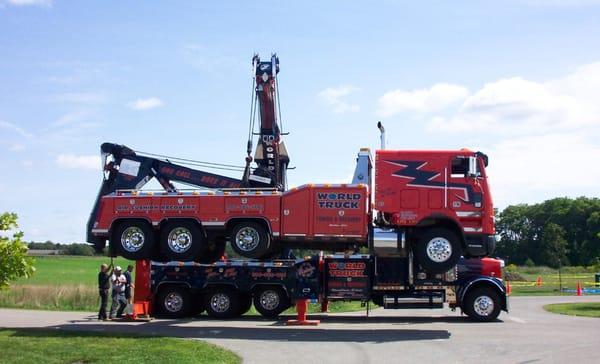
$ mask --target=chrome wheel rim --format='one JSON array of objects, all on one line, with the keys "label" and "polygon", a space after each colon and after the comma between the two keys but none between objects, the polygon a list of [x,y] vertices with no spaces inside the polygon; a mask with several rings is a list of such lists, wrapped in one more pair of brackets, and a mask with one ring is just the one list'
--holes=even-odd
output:
[{"label": "chrome wheel rim", "polygon": [[126,228],[121,235],[121,245],[125,251],[133,253],[139,251],[143,246],[145,241],[145,237],[142,229],[136,226],[131,226]]},{"label": "chrome wheel rim", "polygon": [[210,302],[211,307],[215,312],[222,313],[226,312],[229,309],[230,305],[230,299],[228,295],[221,293],[219,293],[212,296]]},{"label": "chrome wheel rim", "polygon": [[178,227],[172,230],[171,230],[168,236],[168,246],[170,250],[176,253],[181,253],[185,252],[191,248],[193,240],[191,232],[187,229],[182,227]]},{"label": "chrome wheel rim", "polygon": [[483,316],[486,317],[491,315],[494,310],[494,303],[492,299],[488,296],[483,295],[476,298],[474,302],[474,310],[479,316]]},{"label": "chrome wheel rim", "polygon": [[255,229],[251,227],[245,227],[241,229],[236,233],[235,240],[236,244],[239,249],[246,252],[255,250],[258,246],[260,242],[260,236],[259,232]]},{"label": "chrome wheel rim", "polygon": [[260,303],[263,308],[267,310],[273,310],[277,308],[279,304],[280,300],[279,295],[276,291],[272,290],[268,290],[263,292],[260,296]]},{"label": "chrome wheel rim", "polygon": [[166,310],[173,313],[181,311],[183,306],[183,298],[179,293],[173,292],[167,295],[164,300],[164,306]]},{"label": "chrome wheel rim", "polygon": [[447,261],[451,257],[452,253],[452,247],[450,241],[442,237],[435,237],[428,242],[426,248],[426,252],[429,259],[437,263],[441,263]]}]

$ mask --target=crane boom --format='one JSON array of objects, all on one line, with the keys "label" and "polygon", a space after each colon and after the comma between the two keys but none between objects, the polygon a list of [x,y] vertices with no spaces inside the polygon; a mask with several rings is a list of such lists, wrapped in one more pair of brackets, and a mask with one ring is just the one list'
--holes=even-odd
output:
[{"label": "crane boom", "polygon": [[258,55],[253,56],[253,64],[255,87],[255,95],[258,105],[260,121],[259,141],[254,156],[254,160],[257,165],[256,169],[250,174],[249,165],[252,160],[251,154],[251,139],[249,143],[246,172],[244,176],[244,183],[253,187],[256,183],[265,183],[280,190],[285,190],[287,181],[286,176],[289,159],[285,145],[281,139],[281,132],[278,106],[277,75],[279,71],[279,59],[274,53],[269,61],[261,61]]}]

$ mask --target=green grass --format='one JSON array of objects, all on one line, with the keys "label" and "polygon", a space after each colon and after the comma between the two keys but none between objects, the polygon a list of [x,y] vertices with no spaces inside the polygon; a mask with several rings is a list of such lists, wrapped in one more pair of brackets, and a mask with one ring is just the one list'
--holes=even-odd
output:
[{"label": "green grass", "polygon": [[[526,282],[511,282],[512,296],[533,296],[556,295],[572,295],[572,293],[565,293],[560,291],[559,275],[557,270],[546,267],[518,267],[517,272],[526,279]],[[561,272],[562,288],[575,290],[578,282],[584,287],[594,288],[594,273],[590,273],[590,270],[583,267],[567,267]],[[536,283],[538,276],[542,278],[542,285],[538,287]]]},{"label": "green grass", "polygon": [[24,329],[0,329],[0,362],[6,363],[147,363],[238,363],[242,360],[232,352],[204,342],[191,340],[160,337],[142,337],[133,335],[90,333]]},{"label": "green grass", "polygon": [[[8,290],[0,291],[0,307],[59,310],[96,311],[98,307],[97,276],[100,264],[110,262],[110,258],[104,257],[87,257],[58,256],[54,257],[37,257],[35,263],[36,271],[33,276],[13,282]],[[113,263],[125,268],[130,262],[122,258],[116,258]]]},{"label": "green grass", "polygon": [[[82,284],[88,286],[92,286],[97,285],[97,276],[100,264],[104,263],[109,264],[110,258],[104,257],[53,256],[55,257],[35,257],[35,264],[36,272],[31,278],[18,280],[15,284],[40,285],[77,285]],[[114,266],[120,265],[124,270],[128,264],[135,264],[123,258],[114,258]]]},{"label": "green grass", "polygon": [[575,316],[596,317],[600,317],[600,302],[581,302],[579,303],[550,304],[544,306],[544,309],[550,312],[560,314],[571,315]]}]

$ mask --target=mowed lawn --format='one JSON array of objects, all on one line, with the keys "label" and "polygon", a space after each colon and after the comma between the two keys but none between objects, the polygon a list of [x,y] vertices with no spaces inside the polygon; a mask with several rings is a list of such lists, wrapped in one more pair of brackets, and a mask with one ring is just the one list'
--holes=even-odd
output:
[{"label": "mowed lawn", "polygon": [[555,313],[575,316],[592,317],[600,318],[600,302],[578,302],[576,303],[569,303],[553,304],[545,305],[544,307],[547,311]]},{"label": "mowed lawn", "polygon": [[[519,267],[517,271],[526,281],[510,281],[511,287],[512,295],[517,296],[554,295],[573,295],[573,292],[561,292],[560,288],[570,290],[575,290],[578,283],[584,288],[595,288],[595,281],[594,273],[585,270],[585,268],[577,269],[570,267],[559,275],[557,270],[546,267]],[[537,286],[537,280],[539,276],[541,279],[541,286]]]},{"label": "mowed lawn", "polygon": [[242,360],[234,353],[205,342],[182,339],[159,337],[141,337],[136,335],[67,332],[56,330],[14,329],[0,329],[0,362],[7,363],[132,363],[238,363]]}]

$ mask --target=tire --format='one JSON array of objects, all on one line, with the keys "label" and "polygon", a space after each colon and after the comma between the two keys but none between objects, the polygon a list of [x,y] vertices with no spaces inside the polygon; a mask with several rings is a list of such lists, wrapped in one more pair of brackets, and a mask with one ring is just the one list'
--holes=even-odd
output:
[{"label": "tire", "polygon": [[434,228],[426,230],[418,236],[416,248],[416,255],[421,266],[430,273],[435,274],[444,273],[453,268],[458,262],[462,253],[461,243],[455,233],[447,229],[441,228]]},{"label": "tire", "polygon": [[238,316],[240,311],[240,295],[238,291],[230,287],[217,287],[209,290],[205,296],[205,308],[208,315],[214,318],[221,319],[226,319]]},{"label": "tire", "polygon": [[155,233],[151,226],[146,221],[138,220],[126,220],[118,224],[111,237],[111,245],[118,254],[129,260],[136,260],[151,259],[154,251],[155,239]]},{"label": "tire", "polygon": [[462,310],[468,315],[471,320],[478,322],[489,322],[495,320],[499,316],[501,309],[500,299],[498,294],[492,287],[480,287],[472,289],[468,292],[462,304]]},{"label": "tire", "polygon": [[192,296],[187,288],[179,286],[168,286],[160,289],[155,302],[159,316],[169,318],[181,318],[189,316],[192,312],[193,302]]},{"label": "tire", "polygon": [[283,289],[279,287],[261,287],[255,292],[253,301],[255,309],[264,317],[269,318],[274,318],[280,315],[284,311],[292,305],[287,295]]},{"label": "tire", "polygon": [[163,256],[172,261],[193,261],[199,253],[203,245],[203,235],[201,229],[195,222],[186,220],[168,222],[161,228],[160,241],[161,252]]},{"label": "tire", "polygon": [[240,255],[247,258],[253,258],[258,259],[268,254],[270,246],[270,236],[266,228],[262,225],[258,223],[250,221],[246,221],[236,225],[231,232],[230,239],[233,250]]}]

